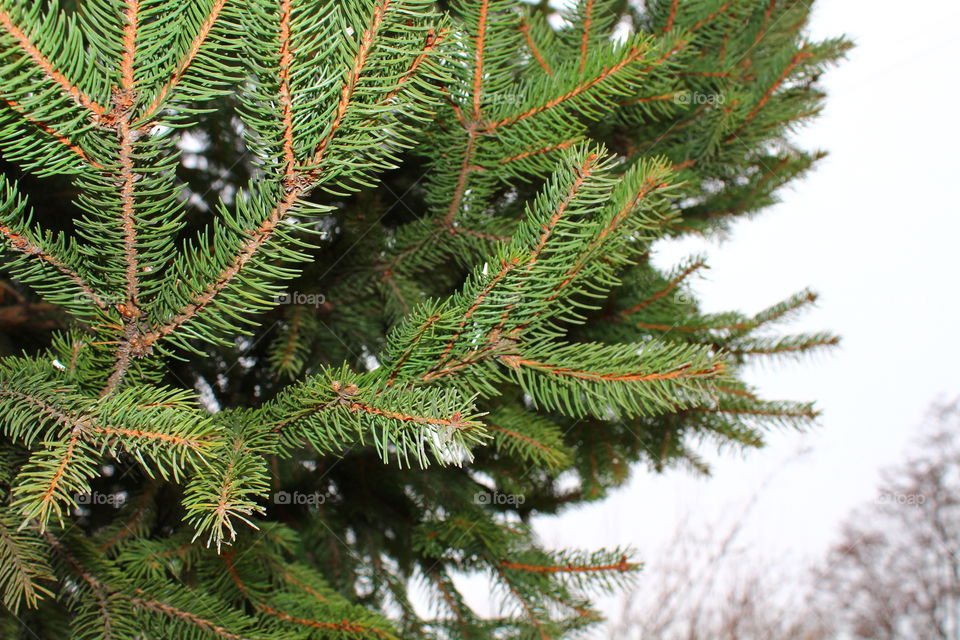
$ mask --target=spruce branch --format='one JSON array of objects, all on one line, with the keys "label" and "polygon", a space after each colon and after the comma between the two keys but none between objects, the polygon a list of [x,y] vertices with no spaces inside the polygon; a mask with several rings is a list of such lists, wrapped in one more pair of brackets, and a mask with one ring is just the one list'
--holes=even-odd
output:
[{"label": "spruce branch", "polygon": [[54,580],[53,570],[50,566],[43,540],[34,528],[20,528],[20,524],[12,514],[3,514],[0,518],[0,588],[3,594],[3,604],[16,615],[22,605],[35,609],[42,599],[55,595],[49,586]]},{"label": "spruce branch", "polygon": [[[810,41],[801,32],[811,5],[757,0],[651,0],[638,9],[617,0],[579,0],[562,9],[505,0],[86,0],[69,4],[0,0],[0,146],[6,161],[32,174],[2,185],[0,236],[19,350],[0,358],[0,591],[7,607],[26,613],[39,638],[53,637],[66,624],[75,637],[279,640],[324,637],[564,637],[583,632],[599,620],[589,595],[623,586],[639,567],[624,550],[550,552],[541,548],[525,519],[602,497],[626,481],[634,462],[707,469],[693,441],[760,447],[770,428],[805,429],[818,415],[812,404],[765,400],[739,379],[746,362],[813,353],[838,341],[829,333],[781,335],[778,326],[816,302],[806,290],[755,314],[703,312],[687,283],[706,266],[695,256],[666,271],[651,262],[660,238],[712,233],[775,202],[780,188],[810,169],[823,154],[795,148],[788,135],[822,107],[818,76],[848,48],[844,40]],[[504,613],[484,618],[468,607],[452,575],[486,575],[505,602]],[[426,615],[410,601],[409,578],[421,578],[436,605]],[[44,323],[23,321],[58,308],[70,315]],[[86,495],[127,500],[123,506],[79,499]]]},{"label": "spruce branch", "polygon": [[171,76],[162,86],[153,99],[145,109],[140,119],[148,121],[161,110],[170,96],[176,93],[182,83],[197,62],[209,64],[210,62],[201,55],[207,45],[212,32],[220,24],[228,0],[214,0],[197,32],[177,64]]},{"label": "spruce branch", "polygon": [[15,274],[26,282],[34,286],[52,302],[63,306],[76,315],[88,319],[98,318],[97,310],[106,310],[107,306],[101,295],[92,285],[90,276],[86,273],[76,244],[61,234],[44,233],[40,228],[32,224],[32,214],[25,199],[18,191],[16,186],[4,177],[2,181],[3,200],[0,204],[0,233],[3,237],[6,250],[14,252],[19,256],[10,267]]},{"label": "spruce branch", "polygon": [[[106,108],[98,104],[81,90],[77,84],[56,68],[54,64],[15,22],[10,12],[0,7],[0,21],[7,35],[15,41],[22,53],[30,57],[42,71],[49,81],[56,84],[80,106],[90,111],[93,116],[103,116],[106,112]],[[54,22],[44,26],[52,30],[62,26]],[[36,20],[36,11],[27,15],[28,20]]]},{"label": "spruce branch", "polygon": [[[82,160],[87,165],[98,170],[104,170],[103,166],[88,155],[87,151],[77,144],[68,136],[58,130],[55,126],[32,117],[20,103],[10,98],[3,98],[4,103],[16,114],[16,118],[11,119],[9,127],[15,129],[19,128],[19,118],[30,124],[37,129],[48,135],[60,145]],[[56,154],[55,150],[50,148],[50,144],[43,147],[25,152],[22,157],[28,161],[35,157],[39,159],[47,159]],[[61,163],[65,168],[70,167],[72,163]]]}]

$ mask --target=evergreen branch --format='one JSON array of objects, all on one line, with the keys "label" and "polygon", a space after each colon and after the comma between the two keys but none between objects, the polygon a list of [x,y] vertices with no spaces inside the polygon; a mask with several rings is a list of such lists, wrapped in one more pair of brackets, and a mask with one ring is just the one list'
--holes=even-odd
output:
[{"label": "evergreen branch", "polygon": [[764,13],[762,24],[752,44],[753,46],[757,45],[766,34],[768,30],[768,26],[771,18],[776,8],[777,0],[769,0],[767,8]]},{"label": "evergreen branch", "polygon": [[621,549],[601,550],[587,553],[576,551],[547,552],[536,548],[509,549],[506,554],[517,558],[512,560],[502,559],[497,561],[495,565],[520,586],[528,587],[537,584],[551,585],[545,589],[545,597],[568,606],[583,614],[582,608],[568,602],[571,596],[570,587],[579,590],[591,585],[606,590],[622,585],[634,577],[643,564],[628,562],[629,552]]},{"label": "evergreen branch", "polygon": [[410,422],[415,424],[432,425],[437,425],[459,430],[473,429],[473,425],[463,419],[459,412],[455,412],[448,418],[439,418],[427,416],[412,415],[378,408],[358,402],[351,402],[346,405],[348,410],[352,412],[365,412],[379,417],[383,417],[403,423]]},{"label": "evergreen branch", "polygon": [[549,110],[559,105],[576,98],[582,95],[606,80],[610,78],[647,53],[647,48],[635,46],[619,62],[603,69],[600,74],[580,84],[563,94],[519,114],[501,119],[483,126],[483,133],[490,133],[502,127],[509,126]]},{"label": "evergreen branch", "polygon": [[79,274],[66,264],[65,260],[49,253],[25,235],[17,232],[6,225],[0,224],[0,231],[8,243],[8,247],[26,256],[32,257],[49,265],[65,276],[81,290],[99,308],[106,309],[106,304],[93,288]]},{"label": "evergreen branch", "polygon": [[266,614],[297,625],[310,628],[354,634],[362,634],[367,637],[372,636],[380,638],[397,638],[383,630],[347,620],[342,620],[337,622],[319,621],[296,616],[278,610],[268,605],[260,603],[255,607]]},{"label": "evergreen branch", "polygon": [[584,72],[588,57],[588,46],[591,33],[591,27],[593,16],[594,4],[594,0],[586,0],[585,7],[585,13],[582,27],[582,31],[580,47],[580,56],[578,72],[582,74]]},{"label": "evergreen branch", "polygon": [[[547,245],[552,233],[585,182],[592,173],[599,156],[595,153],[586,156],[575,170],[575,178],[572,182],[566,195],[558,204],[553,214],[541,228],[541,234],[535,246],[531,249],[523,266],[527,274],[536,263],[541,253]],[[459,326],[450,339],[434,368],[426,374],[425,379],[441,370],[447,365],[447,358],[460,337],[469,320],[488,296],[509,273],[521,265],[521,258],[515,257],[508,262],[503,263],[499,271],[480,292],[467,309]],[[508,305],[504,310],[504,319],[501,328],[512,307]]]},{"label": "evergreen branch", "polygon": [[809,290],[805,290],[782,302],[760,312],[751,319],[756,327],[771,324],[792,316],[796,312],[804,307],[810,306],[815,304],[818,298],[817,294]]},{"label": "evergreen branch", "polygon": [[138,306],[139,292],[139,266],[137,246],[137,237],[134,196],[135,183],[138,178],[133,161],[133,131],[127,118],[120,122],[120,175],[123,182],[120,193],[120,198],[122,203],[121,220],[125,236],[124,251],[126,258],[126,302],[127,311],[124,315],[131,318],[137,318],[140,314]]},{"label": "evergreen branch", "polygon": [[[532,250],[524,267],[526,273],[530,273],[532,269],[536,264],[555,231],[559,222],[561,221],[582,187],[594,171],[596,162],[599,158],[599,154],[591,153],[575,171],[575,178],[566,197],[562,200],[551,218],[541,227],[542,233],[537,243]],[[504,310],[504,320],[498,329],[502,327],[513,306],[509,305]],[[564,286],[569,279],[559,286]],[[522,284],[516,288],[521,289]]]},{"label": "evergreen branch", "polygon": [[[329,133],[325,136],[315,151],[312,164],[319,167],[326,154],[327,148],[343,122],[349,108],[361,74],[365,68],[372,47],[383,22],[384,18],[392,0],[379,0],[375,7],[371,22],[362,35],[360,45],[341,91],[334,117],[329,129]],[[394,90],[399,91],[401,85],[405,80],[401,81]]]},{"label": "evergreen branch", "polygon": [[7,33],[15,39],[25,54],[29,56],[43,72],[47,78],[56,84],[80,106],[90,111],[93,116],[101,116],[106,113],[106,109],[94,101],[84,93],[61,72],[53,64],[13,20],[10,14],[0,7],[0,22]]},{"label": "evergreen branch", "polygon": [[559,344],[543,340],[540,344],[521,345],[513,354],[500,356],[500,360],[535,402],[570,416],[579,417],[590,415],[602,417],[613,411],[628,416],[654,415],[677,410],[678,405],[690,406],[704,404],[716,385],[728,381],[729,369],[723,358],[712,353],[709,348],[697,345],[649,342],[643,345],[582,343]]},{"label": "evergreen branch", "polygon": [[124,15],[126,22],[123,29],[123,51],[120,62],[121,78],[121,87],[124,92],[135,92],[136,81],[135,74],[135,66],[139,20],[140,0],[125,0],[125,8]]},{"label": "evergreen branch", "polygon": [[426,574],[437,586],[443,600],[455,616],[463,638],[469,637],[469,623],[463,610],[467,605],[454,597],[455,590],[452,584],[448,584],[450,578],[440,569],[433,568]]},{"label": "evergreen branch", "polygon": [[273,608],[268,605],[261,603],[256,605],[258,609],[266,614],[297,625],[317,629],[345,632],[353,634],[355,633],[370,634],[380,638],[388,638],[395,637],[381,630],[345,620],[337,622],[319,621],[304,618],[291,615]]},{"label": "evergreen branch", "polygon": [[[601,157],[594,153],[587,156],[583,163],[575,171],[575,178],[566,197],[562,200],[551,218],[541,228],[542,232],[539,239],[531,252],[524,267],[525,273],[529,274],[540,258],[541,254],[546,247],[557,227],[576,197],[581,188],[592,175],[595,169],[596,161]],[[506,323],[508,317],[514,305],[507,305],[503,311],[503,319],[495,331],[499,332]],[[569,277],[557,286],[558,290],[571,281]],[[520,283],[517,287],[518,292],[524,284]],[[527,324],[522,324],[520,328],[525,328]],[[579,272],[579,267],[574,269]]]},{"label": "evergreen branch", "polygon": [[41,499],[41,505],[39,513],[41,521],[47,520],[44,516],[54,499],[54,495],[69,466],[83,431],[79,426],[72,431],[70,439],[56,468],[49,480],[47,486],[43,491]]},{"label": "evergreen branch", "polygon": [[163,616],[183,621],[226,640],[253,640],[252,638],[234,633],[228,629],[198,615],[163,602],[150,598],[143,590],[136,589],[136,596],[129,597],[129,601],[136,607],[154,612]]},{"label": "evergreen branch", "polygon": [[508,577],[501,567],[495,567],[496,572],[502,579],[510,592],[520,604],[522,608],[538,633],[541,640],[553,640],[547,632],[544,625],[528,602],[526,597],[522,594]]},{"label": "evergreen branch", "polygon": [[12,513],[4,513],[0,518],[0,590],[3,594],[3,604],[16,615],[22,603],[31,608],[36,608],[43,599],[55,595],[43,582],[52,582],[56,579],[45,555],[43,541],[35,535],[36,531],[31,527],[21,528]]},{"label": "evergreen branch", "polygon": [[148,472],[154,467],[165,477],[179,478],[182,473],[202,460],[218,436],[208,421],[199,416],[186,399],[186,394],[161,388],[134,386],[99,402],[64,383],[43,360],[9,359],[0,368],[0,416],[4,417],[4,429],[9,436],[29,446],[42,435],[44,448],[35,452],[17,478],[14,504],[28,518],[37,517],[42,528],[54,513],[59,519],[64,504],[75,504],[76,496],[86,492],[88,481],[97,475],[96,468],[104,448],[118,445],[140,462]]},{"label": "evergreen branch", "polygon": [[130,125],[137,93],[135,67],[139,21],[140,0],[125,0],[125,23],[123,29],[123,49],[120,61],[121,89],[114,96],[115,106],[111,115],[119,137],[118,148],[120,220],[123,237],[123,251],[125,266],[125,302],[120,309],[123,319],[125,339],[118,348],[114,368],[100,395],[106,397],[115,391],[128,371],[133,356],[134,344],[139,340],[140,331],[137,322],[142,313],[139,306],[140,288],[135,191],[137,181],[140,177],[136,171],[133,158],[135,141],[139,133]]},{"label": "evergreen branch", "polygon": [[145,441],[173,445],[197,451],[210,444],[210,440],[205,438],[178,436],[180,435],[145,429],[105,426],[93,426],[92,433],[108,436],[117,436],[141,439]]},{"label": "evergreen branch", "polygon": [[[159,593],[151,594],[145,589],[132,586],[120,577],[101,578],[59,540],[47,531],[46,536],[49,543],[89,588],[97,601],[100,614],[90,618],[79,614],[76,626],[77,633],[88,623],[101,624],[102,637],[107,640],[115,630],[119,637],[131,637],[137,634],[146,634],[152,637],[171,637],[171,632],[184,639],[200,638],[195,631],[203,632],[205,638],[211,636],[228,640],[260,640],[265,637],[260,634],[254,635],[252,620],[228,607],[221,600],[207,596],[195,589],[188,589],[165,580],[152,583],[150,589]],[[160,621],[148,615],[132,618],[133,611],[123,611],[124,617],[115,616],[114,606],[126,602],[143,613],[156,615]],[[214,620],[189,610],[199,604],[220,619]],[[95,568],[103,574],[98,556],[88,555],[88,560],[96,559]],[[168,623],[172,621],[189,625],[172,627]]]},{"label": "evergreen branch", "polygon": [[715,20],[715,19],[723,14],[734,4],[735,0],[728,0],[726,2],[713,12],[696,23],[690,28],[691,32],[697,31],[704,26]]},{"label": "evergreen branch", "polygon": [[640,328],[661,331],[699,332],[704,331],[742,331],[751,329],[755,326],[751,323],[736,323],[725,325],[696,325],[692,326],[673,324],[662,324],[639,322],[634,325]]},{"label": "evergreen branch", "polygon": [[[9,315],[18,320],[60,305],[87,328],[57,332],[39,358],[0,358],[0,488],[7,511],[0,515],[0,591],[7,606],[39,605],[37,632],[46,640],[62,618],[77,637],[221,640],[339,637],[567,637],[596,623],[586,589],[621,587],[637,568],[620,550],[592,554],[543,551],[524,518],[600,497],[626,479],[633,461],[702,463],[686,442],[692,437],[757,447],[771,427],[805,427],[817,414],[811,404],[762,401],[734,374],[751,356],[798,354],[837,343],[833,335],[759,336],[815,301],[806,291],[753,315],[700,313],[696,300],[674,295],[704,264],[692,259],[666,274],[649,261],[654,241],[689,231],[704,234],[775,201],[775,190],[808,169],[818,156],[789,146],[792,124],[818,111],[820,67],[843,54],[843,41],[806,42],[800,34],[810,3],[738,0],[655,0],[633,8],[622,0],[575,0],[562,9],[508,0],[85,0],[73,8],[21,0],[0,0],[0,42],[8,63],[0,76],[0,144],[5,157],[41,177],[74,178],[76,205],[51,209],[79,238],[35,227],[25,201],[9,186],[0,206],[0,237],[14,289]],[[450,570],[492,573],[510,611],[480,620],[448,576]],[[441,613],[424,620],[409,600],[409,580],[421,571]],[[324,293],[323,310],[294,305],[264,317],[303,270],[295,292]],[[125,509],[74,509],[93,490],[136,499]],[[269,492],[323,491],[324,505],[265,503]],[[682,105],[672,97],[693,90],[726,96],[726,103]],[[527,505],[471,500],[477,489],[527,496]],[[50,517],[81,525],[85,532],[53,538]],[[177,392],[156,385],[170,374],[197,386]],[[193,354],[168,374],[162,365],[177,349]],[[396,186],[404,210],[381,211]],[[21,284],[40,294],[43,304],[27,303]],[[413,180],[421,167],[430,175],[422,188]],[[257,323],[279,318],[277,331]]]},{"label": "evergreen branch", "polygon": [[[307,409],[312,412],[339,409],[344,409],[352,413],[364,413],[402,423],[411,423],[423,425],[443,426],[462,431],[472,430],[476,425],[462,416],[458,411],[447,417],[434,417],[401,412],[380,408],[354,400],[361,390],[354,384],[345,386],[335,380],[331,386],[335,396],[334,400],[314,405]],[[289,425],[288,421],[275,424],[272,430],[276,432],[280,432]]]},{"label": "evergreen branch", "polygon": [[234,554],[229,550],[221,556],[228,573],[236,586],[244,596],[251,600],[255,608],[270,616],[301,626],[310,628],[351,633],[370,634],[379,638],[396,638],[393,635],[381,629],[348,620],[342,620],[337,622],[319,621],[296,616],[271,607],[253,594],[251,592],[241,578],[234,564]]},{"label": "evergreen branch", "polygon": [[541,454],[543,458],[549,459],[554,461],[559,457],[556,448],[546,444],[530,436],[520,433],[516,431],[488,423],[484,427],[490,430],[502,434],[511,439],[518,441],[523,446],[531,447],[538,450]]},{"label": "evergreen branch", "polygon": [[553,151],[567,149],[581,141],[578,139],[570,139],[556,144],[530,151],[525,151],[500,160],[500,164],[506,164],[527,158],[536,155],[544,154]]},{"label": "evergreen branch", "polygon": [[685,410],[686,413],[700,413],[723,414],[738,416],[769,417],[784,418],[801,418],[809,420],[815,419],[821,414],[813,409],[789,410],[737,408],[731,407],[695,407]]},{"label": "evergreen branch", "polygon": [[[563,289],[571,284],[574,280],[587,266],[590,261],[596,257],[595,252],[610,241],[614,239],[630,217],[653,191],[667,188],[671,186],[668,182],[664,181],[665,176],[663,172],[654,170],[640,187],[638,192],[623,205],[598,232],[565,275],[564,280],[557,285],[554,291],[545,301],[550,302],[555,300]],[[620,236],[625,237],[626,233]]]},{"label": "evergreen branch", "polygon": [[801,354],[819,348],[837,346],[841,340],[836,336],[828,334],[814,334],[812,335],[788,336],[783,338],[746,340],[731,345],[726,351],[730,354],[736,356],[769,355],[780,355]]},{"label": "evergreen branch", "polygon": [[[317,185],[331,183],[334,177],[346,172],[356,174],[371,166],[369,161],[357,160],[358,136],[388,153],[390,148],[408,144],[393,132],[374,129],[372,116],[382,114],[382,96],[392,94],[395,100],[397,88],[405,91],[414,85],[409,69],[367,103],[371,92],[359,84],[372,61],[381,66],[386,55],[393,65],[397,59],[393,46],[409,47],[410,66],[423,51],[423,40],[419,36],[415,52],[413,41],[416,25],[407,19],[409,9],[404,3],[391,0],[380,0],[374,7],[369,21],[360,33],[350,66],[346,71],[333,111],[327,120],[317,120],[313,110],[303,116],[315,118],[309,125],[319,132],[315,146],[310,142],[310,158],[299,172],[289,164],[293,143],[288,126],[279,135],[284,166],[278,179],[280,188],[269,187],[269,197],[278,197],[256,228],[246,228],[249,222],[236,222],[223,232],[226,241],[235,241],[234,257],[224,264],[214,277],[197,281],[198,291],[177,300],[165,318],[145,331],[142,344],[146,349],[161,339],[174,334],[208,307],[223,308],[230,301],[216,302],[222,293],[243,295],[239,288],[253,276],[241,275],[246,267],[288,277],[295,272],[288,269],[278,270],[264,262],[264,249],[276,250],[285,261],[306,259],[304,254],[280,248],[279,243],[293,240],[290,230],[279,230],[293,208]],[[305,82],[301,59],[307,52],[293,51],[286,40],[295,38],[296,14],[289,18],[284,11],[281,16],[279,55],[284,62],[276,62],[281,71],[280,102],[285,103],[283,85],[289,85],[291,101],[297,88],[292,85]],[[291,104],[293,122],[299,123],[298,104]],[[423,105],[412,103],[411,115],[415,117]],[[335,157],[334,152],[351,154],[352,158]],[[406,40],[394,41],[398,29]],[[268,285],[258,290],[261,295],[272,288]],[[258,306],[267,307],[271,304],[261,299]],[[306,144],[310,141],[300,137],[296,142]],[[436,51],[436,39],[428,44]],[[336,139],[341,133],[345,137],[342,143]],[[292,122],[281,113],[281,121]],[[260,119],[251,126],[262,127]],[[261,199],[255,206],[267,204]],[[287,10],[293,5],[281,5]]]},{"label": "evergreen branch", "polygon": [[91,283],[91,279],[83,268],[84,264],[78,246],[61,235],[43,231],[32,224],[32,214],[25,199],[19,195],[17,187],[0,177],[0,238],[6,252],[13,254],[8,266],[11,274],[32,287],[48,302],[62,306],[71,313],[89,322],[102,320],[102,312],[107,310],[108,305]]},{"label": "evergreen branch", "polygon": [[81,563],[77,557],[66,548],[64,544],[49,531],[44,531],[41,525],[41,530],[49,545],[58,554],[63,557],[74,571],[90,589],[96,599],[100,614],[100,620],[104,640],[112,639],[113,620],[114,617],[110,609],[109,605],[107,588],[98,578],[90,573]]},{"label": "evergreen branch", "polygon": [[428,379],[429,375],[440,369],[447,363],[449,354],[453,349],[473,315],[490,294],[510,272],[520,266],[521,260],[517,257],[501,265],[500,270],[489,281],[467,308],[458,326],[440,355],[438,362],[432,370],[425,375],[424,380]]},{"label": "evergreen branch", "polygon": [[701,260],[697,260],[686,267],[677,275],[673,278],[662,288],[648,298],[627,309],[620,312],[620,315],[625,317],[633,314],[646,308],[652,304],[668,295],[673,291],[692,274],[701,269],[706,268],[706,263]]},{"label": "evergreen branch", "polygon": [[42,531],[46,529],[47,523],[52,515],[62,522],[63,504],[74,504],[76,495],[84,492],[90,479],[96,475],[92,462],[96,453],[83,439],[85,432],[82,421],[70,431],[68,441],[55,443],[46,449],[31,456],[27,469],[18,475],[20,482],[14,493],[16,499],[11,506],[19,507],[21,513],[25,519],[36,518]]},{"label": "evergreen branch", "polygon": [[436,313],[425,320],[413,338],[404,352],[393,366],[390,374],[387,380],[387,385],[392,387],[401,369],[413,353],[419,343],[428,330],[438,321],[442,318],[442,314]]},{"label": "evergreen branch", "polygon": [[21,117],[35,127],[53,138],[59,143],[68,149],[82,160],[88,165],[96,169],[103,170],[103,166],[90,158],[85,150],[74,142],[67,136],[60,132],[52,126],[46,123],[32,117],[26,111],[17,101],[9,98],[3,98],[4,102]]},{"label": "evergreen branch", "polygon": [[186,520],[195,527],[194,540],[208,532],[207,545],[215,541],[218,551],[223,543],[231,544],[238,533],[232,521],[238,519],[254,529],[258,528],[250,518],[256,513],[263,514],[264,508],[255,501],[266,493],[269,487],[267,470],[262,455],[263,439],[241,432],[226,440],[214,459],[217,465],[209,473],[195,478],[187,488],[183,503],[187,513]]},{"label": "evergreen branch", "polygon": [[261,247],[265,245],[287,214],[294,206],[300,196],[300,189],[295,188],[286,190],[278,204],[274,206],[266,220],[253,232],[227,267],[221,271],[209,285],[188,304],[166,322],[145,332],[140,342],[145,347],[149,347],[161,339],[172,334],[186,324],[215,300],[217,296],[231,285],[233,281],[256,254]]},{"label": "evergreen branch", "polygon": [[544,58],[536,44],[533,40],[530,32],[530,28],[525,19],[523,19],[520,24],[519,28],[523,34],[526,41],[527,45],[535,59],[548,76],[552,76],[553,72],[550,66]]},{"label": "evergreen branch", "polygon": [[795,68],[803,61],[814,57],[813,53],[802,50],[794,54],[782,72],[764,93],[758,102],[748,113],[738,129],[727,137],[723,142],[729,142],[737,138],[769,101],[777,90],[789,77]]},{"label": "evergreen branch", "polygon": [[291,36],[290,25],[292,8],[290,0],[280,0],[279,9],[279,37],[280,45],[278,74],[279,78],[279,101],[281,108],[284,169],[284,175],[286,179],[292,178],[295,164],[293,110],[292,98],[290,86],[290,77],[293,58],[290,41]]},{"label": "evergreen branch", "polygon": [[671,3],[665,26],[663,28],[663,32],[667,32],[671,30],[675,22],[675,20],[679,3],[680,0],[672,0]]},{"label": "evergreen branch", "polygon": [[483,92],[484,58],[487,29],[487,23],[490,0],[480,0],[480,5],[478,9],[477,31],[474,37],[474,63],[472,89],[473,121],[479,121],[480,117]]},{"label": "evergreen branch", "polygon": [[[132,362],[132,351],[138,338],[133,331],[128,330],[129,332],[125,340],[120,345],[116,353],[116,357],[113,369],[105,385],[100,393],[101,397],[106,397],[113,393],[119,386],[127,372]],[[126,325],[131,328],[134,325]]]},{"label": "evergreen branch", "polygon": [[305,317],[307,313],[301,306],[295,306],[284,330],[286,335],[279,350],[272,351],[270,355],[271,367],[279,373],[284,373],[292,377],[302,369],[305,352],[304,344],[301,339],[306,330],[308,321]]},{"label": "evergreen branch", "polygon": [[467,140],[462,162],[456,182],[456,186],[443,222],[445,227],[452,228],[464,197],[470,172],[483,169],[473,165],[473,156],[477,140],[477,132],[478,126],[476,120],[466,123]]},{"label": "evergreen branch", "polygon": [[337,453],[356,444],[362,444],[370,435],[378,452],[387,463],[391,455],[396,455],[400,464],[408,464],[411,453],[422,467],[427,465],[426,450],[428,446],[440,462],[459,463],[462,456],[469,456],[469,447],[486,439],[471,399],[455,389],[418,389],[386,385],[386,377],[380,372],[358,375],[345,368],[336,371],[325,371],[285,391],[258,412],[257,423],[269,426],[268,432],[281,437],[280,449],[287,450],[305,440],[318,450]]},{"label": "evergreen branch", "polygon": [[481,0],[476,10],[476,30],[471,36],[473,40],[473,65],[471,91],[471,116],[469,120],[462,115],[458,105],[453,106],[467,135],[463,156],[455,182],[455,187],[443,220],[443,227],[452,230],[461,207],[467,188],[470,173],[474,171],[482,171],[483,167],[474,165],[474,155],[478,142],[477,137],[479,132],[483,91],[485,52],[490,6],[490,0]]},{"label": "evergreen branch", "polygon": [[405,84],[417,75],[419,69],[440,44],[446,39],[449,33],[449,29],[440,29],[438,32],[431,28],[427,33],[426,39],[421,52],[414,59],[407,72],[405,72],[397,82],[396,86],[381,100],[382,105],[388,103],[396,97],[403,89]]},{"label": "evergreen branch", "polygon": [[454,376],[469,368],[493,357],[499,353],[504,353],[505,358],[507,346],[495,340],[490,339],[484,346],[472,349],[462,357],[452,362],[442,364],[435,367],[426,373],[420,378],[421,382],[428,383],[444,377]]},{"label": "evergreen branch", "polygon": [[664,373],[644,373],[640,372],[622,373],[595,371],[585,371],[566,368],[537,361],[508,356],[503,358],[504,362],[513,368],[528,367],[557,376],[608,382],[639,382],[669,380],[706,377],[711,378],[725,371],[725,366],[721,363],[717,363],[711,367],[704,369],[695,369],[687,365],[682,366],[675,370]]},{"label": "evergreen branch", "polygon": [[200,27],[199,31],[190,44],[187,51],[176,67],[172,75],[144,111],[143,119],[150,119],[163,105],[167,97],[175,90],[190,68],[220,17],[223,10],[228,0],[215,0],[209,14]]},{"label": "evergreen branch", "polygon": [[582,573],[612,571],[627,572],[635,569],[640,565],[627,562],[627,556],[623,556],[620,562],[611,564],[604,564],[589,566],[567,565],[558,566],[538,565],[534,565],[508,561],[504,560],[500,562],[500,566],[506,569],[534,573]]},{"label": "evergreen branch", "polygon": [[[0,398],[10,400],[34,409],[38,415],[38,422],[32,425],[23,419],[22,425],[33,427],[21,432],[16,415],[12,417],[7,433],[13,437],[21,439],[28,445],[32,443],[38,433],[39,428],[43,426],[44,417],[62,425],[73,433],[88,428],[90,423],[88,418],[76,415],[33,393],[22,391],[19,384],[15,385],[13,380],[8,380],[4,386],[0,386]],[[41,379],[30,377],[29,381],[34,384],[41,384]]]}]

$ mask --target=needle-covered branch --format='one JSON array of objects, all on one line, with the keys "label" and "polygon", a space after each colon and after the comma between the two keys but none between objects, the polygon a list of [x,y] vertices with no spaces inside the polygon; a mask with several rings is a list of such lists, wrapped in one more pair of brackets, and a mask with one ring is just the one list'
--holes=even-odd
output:
[{"label": "needle-covered branch", "polygon": [[[0,0],[0,192],[0,302],[8,339],[0,341],[0,591],[9,614],[0,614],[0,636],[135,640],[565,637],[583,633],[600,620],[590,594],[620,587],[640,568],[629,551],[545,551],[524,522],[606,496],[642,462],[657,470],[676,463],[704,472],[702,442],[753,448],[774,428],[806,428],[818,415],[812,404],[766,400],[740,380],[745,363],[814,353],[837,342],[831,333],[783,335],[780,327],[816,301],[807,290],[754,314],[702,310],[694,282],[707,263],[697,256],[663,269],[658,242],[687,234],[710,235],[767,207],[824,154],[796,148],[789,135],[822,108],[818,78],[849,46],[844,40],[812,41],[803,34],[811,3],[752,0],[576,0],[562,9],[516,0],[89,0],[62,2]],[[488,617],[466,605],[458,576],[489,578],[502,610]],[[413,584],[432,595],[427,610],[414,605]]]}]

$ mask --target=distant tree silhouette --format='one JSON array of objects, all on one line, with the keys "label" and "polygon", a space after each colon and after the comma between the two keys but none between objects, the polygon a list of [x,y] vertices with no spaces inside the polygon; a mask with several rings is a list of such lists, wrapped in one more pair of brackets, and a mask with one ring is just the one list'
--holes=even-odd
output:
[{"label": "distant tree silhouette", "polygon": [[937,430],[924,441],[919,454],[888,472],[877,505],[851,516],[843,527],[842,540],[831,552],[820,577],[820,585],[834,604],[841,627],[853,637],[875,640],[924,639],[955,639],[960,637],[960,402],[939,411]]}]

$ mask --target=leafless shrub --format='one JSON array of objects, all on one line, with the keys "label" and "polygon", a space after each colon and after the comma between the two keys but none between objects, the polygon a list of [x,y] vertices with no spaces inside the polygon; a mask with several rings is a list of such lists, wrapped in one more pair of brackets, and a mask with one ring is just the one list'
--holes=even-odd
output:
[{"label": "leafless shrub", "polygon": [[684,522],[666,549],[649,557],[644,577],[635,591],[627,596],[620,619],[610,627],[610,638],[633,640],[854,640],[955,640],[960,638],[960,401],[932,413],[930,435],[921,440],[916,454],[885,472],[877,499],[852,513],[840,527],[840,539],[817,568],[790,572],[786,563],[761,560],[739,541],[744,522],[763,491],[762,487],[730,525],[713,527],[699,535]]}]

